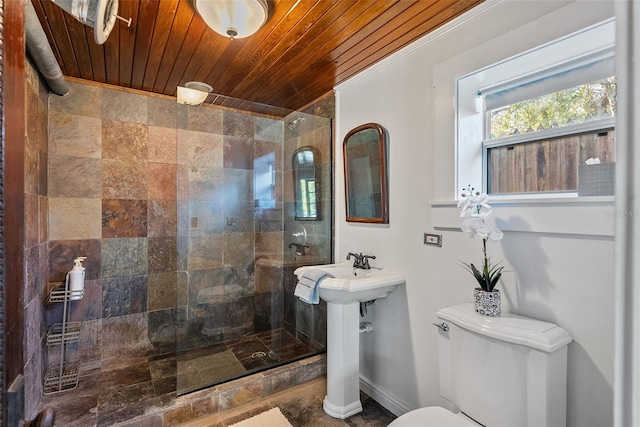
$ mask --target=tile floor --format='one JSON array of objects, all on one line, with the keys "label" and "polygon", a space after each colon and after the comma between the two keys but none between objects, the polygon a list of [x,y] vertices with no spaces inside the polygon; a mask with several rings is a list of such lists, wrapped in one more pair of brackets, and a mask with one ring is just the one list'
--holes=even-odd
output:
[{"label": "tile floor", "polygon": [[257,400],[249,404],[211,416],[181,424],[180,427],[225,427],[256,415],[277,406],[288,420],[295,427],[339,427],[350,426],[385,427],[397,417],[361,391],[361,399],[363,406],[362,412],[343,420],[333,418],[326,414],[322,408],[322,402],[326,394],[326,378],[319,378]]},{"label": "tile floor", "polygon": [[248,335],[236,340],[227,343],[187,352],[178,356],[174,359],[161,358],[160,360],[150,362],[152,373],[159,368],[164,371],[173,363],[173,369],[177,371],[177,390],[179,394],[187,393],[262,370],[266,368],[279,365],[286,361],[292,361],[320,352],[322,348],[314,348],[298,340],[291,334],[283,329]]},{"label": "tile floor", "polygon": [[59,393],[43,396],[41,406],[50,406],[56,409],[56,426],[76,427],[106,427],[135,418],[148,412],[149,408],[166,406],[178,394],[195,391],[219,383],[250,374],[291,361],[317,354],[320,349],[315,349],[301,342],[284,330],[247,335],[235,341],[172,355],[139,358],[135,359],[103,361],[101,369],[84,373],[79,379],[77,388]]}]

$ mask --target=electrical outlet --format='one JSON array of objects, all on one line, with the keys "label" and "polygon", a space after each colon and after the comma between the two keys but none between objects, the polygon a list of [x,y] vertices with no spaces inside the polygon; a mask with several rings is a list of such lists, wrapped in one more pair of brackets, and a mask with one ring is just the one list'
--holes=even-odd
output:
[{"label": "electrical outlet", "polygon": [[435,246],[440,247],[442,246],[442,235],[440,234],[436,234],[424,233],[424,244],[427,245]]}]

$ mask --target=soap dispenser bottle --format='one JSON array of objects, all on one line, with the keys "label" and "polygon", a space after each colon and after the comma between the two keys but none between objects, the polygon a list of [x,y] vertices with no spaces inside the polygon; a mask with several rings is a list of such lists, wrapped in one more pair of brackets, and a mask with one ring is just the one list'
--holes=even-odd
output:
[{"label": "soap dispenser bottle", "polygon": [[67,288],[70,292],[70,300],[78,300],[82,298],[83,294],[84,287],[85,269],[82,265],[82,263],[87,257],[77,257],[74,261],[75,265],[67,274]]}]

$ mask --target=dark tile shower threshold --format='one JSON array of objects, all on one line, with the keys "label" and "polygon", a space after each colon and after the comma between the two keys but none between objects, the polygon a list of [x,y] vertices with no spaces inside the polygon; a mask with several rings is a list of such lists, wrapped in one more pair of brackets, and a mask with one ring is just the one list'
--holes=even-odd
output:
[{"label": "dark tile shower threshold", "polygon": [[250,334],[235,340],[206,347],[187,350],[174,354],[138,358],[115,364],[103,364],[102,368],[81,374],[77,388],[43,397],[40,407],[51,406],[56,410],[56,424],[70,427],[81,426],[112,426],[140,416],[148,412],[151,408],[165,405],[177,396],[182,396],[287,364],[323,353],[324,348],[315,348],[299,340],[283,328],[272,331]]},{"label": "dark tile shower threshold", "polygon": [[159,365],[162,371],[162,365],[174,362],[177,373],[176,393],[181,395],[228,382],[245,376],[250,375],[319,354],[326,350],[322,347],[315,347],[302,342],[284,329],[246,335],[236,340],[201,348],[182,351],[176,354],[175,358],[165,357],[150,361],[151,371]]}]

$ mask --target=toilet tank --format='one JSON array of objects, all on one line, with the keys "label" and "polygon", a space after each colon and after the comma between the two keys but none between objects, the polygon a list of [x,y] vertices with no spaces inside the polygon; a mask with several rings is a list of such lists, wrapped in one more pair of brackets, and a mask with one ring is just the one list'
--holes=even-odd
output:
[{"label": "toilet tank", "polygon": [[567,346],[572,340],[566,331],[554,324],[507,313],[499,317],[486,317],[475,314],[473,304],[463,304],[438,310],[438,324],[446,323],[447,327],[439,329],[440,394],[454,404],[465,414],[481,424],[493,427],[531,426],[536,427],[566,425]]}]

